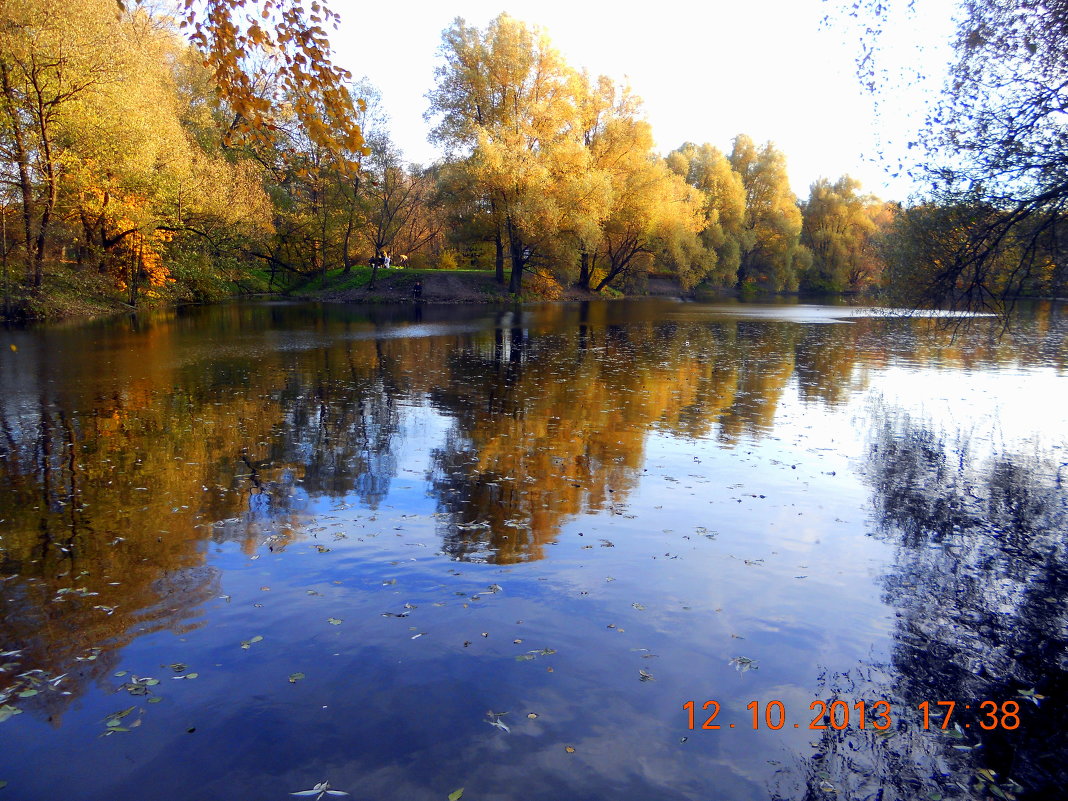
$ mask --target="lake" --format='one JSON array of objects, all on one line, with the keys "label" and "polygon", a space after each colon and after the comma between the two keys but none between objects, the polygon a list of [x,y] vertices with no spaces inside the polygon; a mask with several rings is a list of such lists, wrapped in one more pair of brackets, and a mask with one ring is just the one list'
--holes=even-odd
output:
[{"label": "lake", "polygon": [[638,300],[515,307],[236,304],[0,332],[0,776],[0,800],[278,800],[334,790],[358,800],[576,800],[1057,798],[1068,780],[1068,320],[1064,304],[1040,303],[1018,311],[1006,330],[995,318],[937,319],[848,306],[717,304]]}]

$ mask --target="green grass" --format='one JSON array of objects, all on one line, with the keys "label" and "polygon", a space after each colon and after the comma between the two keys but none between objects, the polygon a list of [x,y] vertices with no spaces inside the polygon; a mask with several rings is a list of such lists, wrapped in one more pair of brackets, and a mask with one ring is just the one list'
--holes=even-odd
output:
[{"label": "green grass", "polygon": [[[336,293],[359,289],[366,289],[370,284],[372,269],[365,265],[352,267],[346,275],[344,268],[337,268],[326,271],[325,282],[321,273],[311,276],[305,281],[291,287],[289,291],[295,294],[319,295],[325,293]],[[375,277],[375,290],[407,292],[414,288],[415,283],[431,276],[483,276],[493,280],[495,275],[494,271],[469,269],[444,271],[435,269],[395,268],[386,269],[380,268]]]}]

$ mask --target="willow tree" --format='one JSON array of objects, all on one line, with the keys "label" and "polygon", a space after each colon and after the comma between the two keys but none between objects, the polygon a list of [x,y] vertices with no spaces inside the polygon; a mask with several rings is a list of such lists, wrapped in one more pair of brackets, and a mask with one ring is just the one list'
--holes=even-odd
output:
[{"label": "willow tree", "polygon": [[785,156],[770,141],[758,148],[749,136],[742,134],[735,138],[729,159],[732,167],[740,176],[745,190],[746,204],[740,244],[741,255],[738,273],[738,287],[757,284],[773,290],[796,289],[800,234],[802,226],[801,213],[787,176]]},{"label": "willow tree", "polygon": [[703,219],[700,239],[706,253],[704,257],[707,264],[707,277],[712,283],[722,286],[733,286],[737,281],[741,258],[746,209],[746,192],[740,175],[733,169],[729,160],[718,148],[706,143],[699,146],[688,141],[667,155],[666,162],[671,170],[685,179],[687,183],[701,192],[704,200]]},{"label": "willow tree", "polygon": [[521,292],[523,273],[533,259],[551,247],[570,199],[575,196],[574,179],[585,175],[587,155],[573,134],[577,126],[575,97],[578,75],[565,62],[542,31],[502,13],[482,31],[458,18],[444,33],[440,54],[445,62],[436,69],[437,85],[429,94],[428,119],[436,120],[431,136],[455,159],[463,159],[475,185],[479,186],[501,239],[507,243],[511,263],[509,291]]},{"label": "willow tree", "polygon": [[677,257],[671,260],[682,283],[689,288],[704,276],[706,265],[699,257],[695,239],[702,222],[702,200],[699,194],[652,152],[653,142],[650,126],[643,120],[628,120],[624,118],[616,121],[607,138],[616,140],[617,150],[612,159],[604,159],[604,167],[610,178],[611,197],[607,212],[601,224],[597,252],[603,264],[593,275],[598,279],[593,288],[598,291],[649,268],[658,252],[667,251]]},{"label": "willow tree", "polygon": [[809,198],[803,207],[802,242],[812,254],[811,265],[800,278],[806,289],[838,292],[847,289],[860,289],[862,280],[873,273],[873,266],[865,263],[875,258],[870,240],[877,232],[877,217],[885,206],[873,196],[860,194],[860,182],[846,174],[833,183],[822,177],[811,185]]}]

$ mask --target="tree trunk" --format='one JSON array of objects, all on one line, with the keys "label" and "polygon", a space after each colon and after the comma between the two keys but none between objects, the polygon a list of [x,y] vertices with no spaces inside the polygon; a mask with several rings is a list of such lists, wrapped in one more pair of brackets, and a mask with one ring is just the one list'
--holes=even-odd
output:
[{"label": "tree trunk", "polygon": [[19,175],[19,186],[22,203],[22,215],[25,244],[25,263],[27,280],[32,280],[33,276],[34,255],[33,251],[34,241],[32,220],[34,203],[32,185],[29,173],[29,158],[25,142],[25,136],[17,108],[14,90],[10,82],[10,66],[5,62],[0,60],[0,80],[5,99],[5,103],[11,124]]},{"label": "tree trunk", "polygon": [[578,282],[578,286],[584,290],[589,291],[591,278],[589,253],[584,249],[580,255],[580,272]]},{"label": "tree trunk", "polygon": [[509,292],[513,294],[521,294],[523,273],[527,257],[521,236],[509,219],[507,224],[511,259],[512,264],[509,285]]},{"label": "tree trunk", "polygon": [[505,278],[504,257],[504,246],[499,226],[495,232],[494,238],[495,250],[495,274],[497,283],[503,286],[506,282]]},{"label": "tree trunk", "polygon": [[34,257],[34,271],[33,284],[35,288],[41,287],[43,280],[43,260],[46,249],[50,224],[59,197],[59,176],[53,156],[48,123],[49,118],[42,90],[35,80],[35,90],[37,97],[37,121],[41,139],[40,143],[45,171],[47,193],[38,228],[36,250]]},{"label": "tree trunk", "polygon": [[381,257],[377,255],[372,259],[371,268],[371,275],[368,287],[368,291],[373,291],[376,277]]}]

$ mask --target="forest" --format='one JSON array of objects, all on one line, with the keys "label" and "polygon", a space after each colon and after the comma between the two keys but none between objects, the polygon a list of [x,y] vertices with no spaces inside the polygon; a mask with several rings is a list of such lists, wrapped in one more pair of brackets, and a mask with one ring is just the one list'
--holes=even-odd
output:
[{"label": "forest", "polygon": [[394,143],[373,82],[332,65],[326,29],[337,17],[319,2],[217,0],[168,11],[108,0],[3,0],[0,4],[0,201],[3,314],[7,318],[52,316],[244,295],[373,286],[384,258],[409,270],[484,271],[517,298],[643,294],[650,276],[671,278],[683,292],[876,292],[904,304],[981,306],[1009,295],[1056,296],[1068,280],[1056,231],[1064,222],[1059,208],[1044,224],[984,198],[933,195],[904,203],[879,200],[848,175],[813,182],[806,199],[792,193],[783,151],[741,133],[723,147],[691,140],[661,155],[639,98],[623,83],[569,66],[541,28],[502,14],[482,28],[458,19],[443,32],[434,86],[427,96],[431,140],[447,155],[436,164],[410,164]]}]

